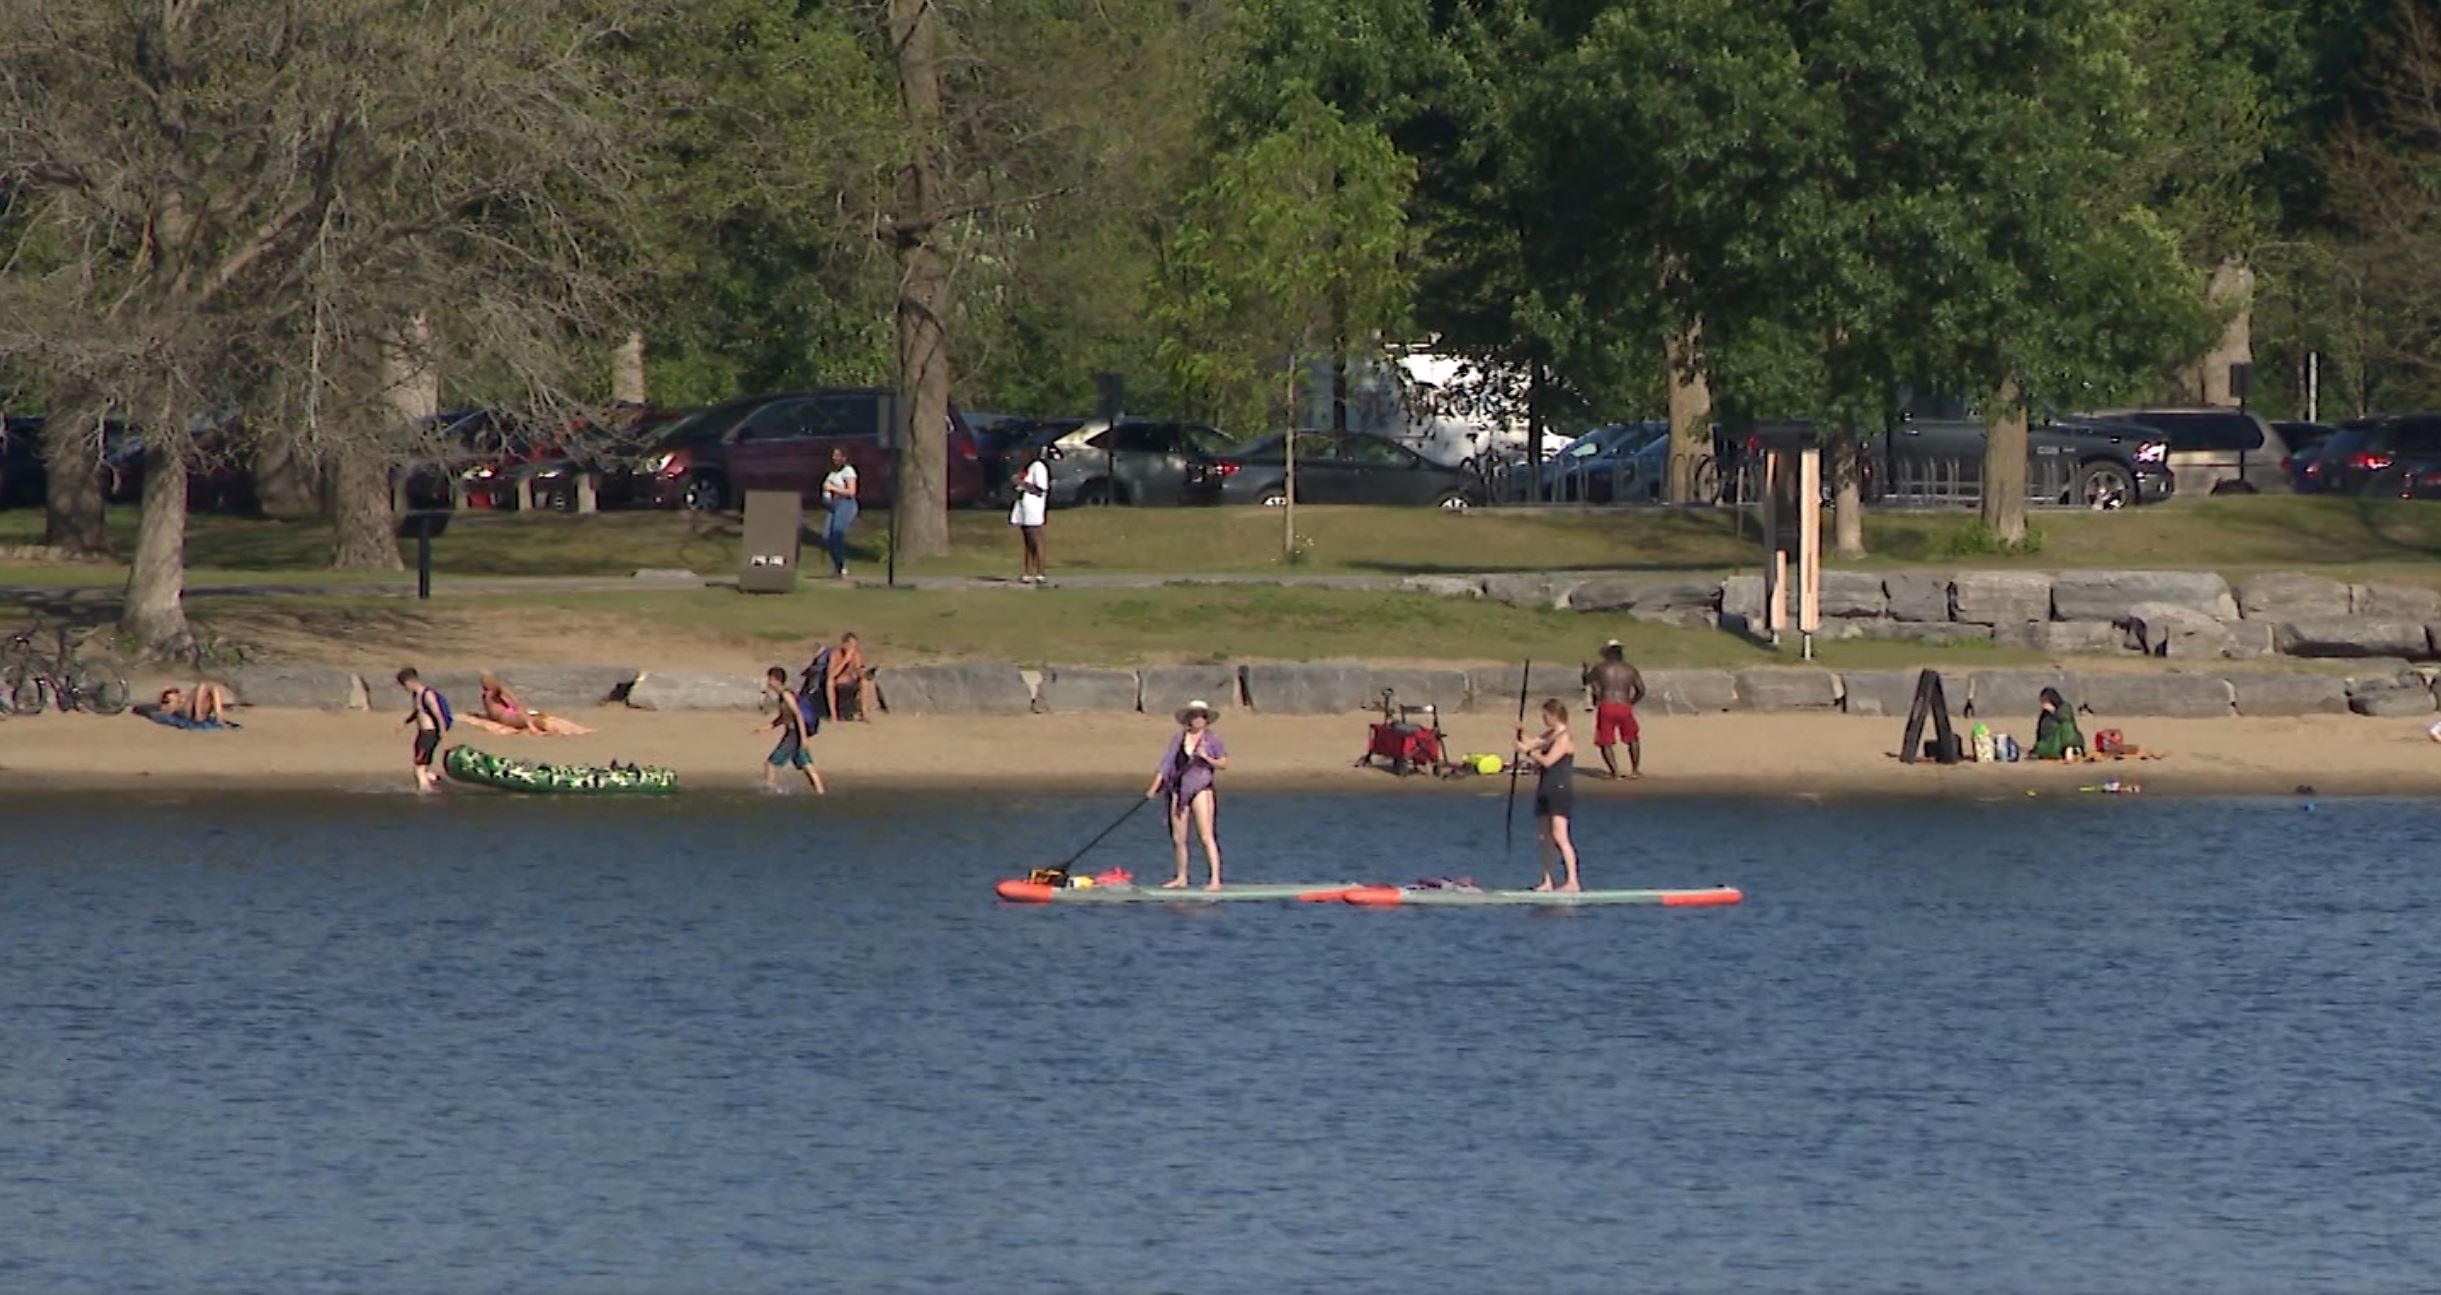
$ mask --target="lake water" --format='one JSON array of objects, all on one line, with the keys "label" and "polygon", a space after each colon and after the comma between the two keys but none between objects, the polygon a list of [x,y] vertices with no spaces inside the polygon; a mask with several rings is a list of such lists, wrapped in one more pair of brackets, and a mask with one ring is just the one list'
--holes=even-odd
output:
[{"label": "lake water", "polygon": [[[6,803],[0,895],[0,1289],[12,1292],[852,1292],[2409,1291],[2440,1281],[2441,803],[2056,799],[1934,804],[1591,800],[1582,807],[1590,885],[1743,885],[1739,909],[1357,911],[1340,906],[1006,908],[988,883],[1081,843],[1125,800],[718,799],[611,805],[405,796],[315,800],[21,799]],[[1502,868],[1499,801],[1470,796],[1239,797],[1224,810],[1238,880],[1531,876],[1525,847]],[[1101,860],[1164,867],[1141,816]]]}]

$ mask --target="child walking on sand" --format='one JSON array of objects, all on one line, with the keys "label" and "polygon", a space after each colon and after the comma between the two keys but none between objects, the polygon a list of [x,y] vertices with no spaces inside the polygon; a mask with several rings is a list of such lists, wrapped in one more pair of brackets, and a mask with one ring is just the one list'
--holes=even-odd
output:
[{"label": "child walking on sand", "polygon": [[814,768],[808,748],[808,741],[813,731],[800,696],[788,689],[786,669],[775,665],[767,670],[764,682],[765,696],[776,699],[778,713],[766,724],[757,726],[756,731],[780,729],[781,737],[767,758],[764,776],[767,788],[775,793],[780,791],[781,769],[792,767],[803,773],[815,795],[826,794],[826,788],[819,772]]},{"label": "child walking on sand", "polygon": [[443,734],[450,725],[450,714],[446,701],[439,692],[423,684],[416,669],[409,667],[397,671],[396,680],[411,698],[411,713],[403,723],[415,729],[412,751],[413,768],[419,793],[429,793],[439,790],[439,779],[433,765]]}]

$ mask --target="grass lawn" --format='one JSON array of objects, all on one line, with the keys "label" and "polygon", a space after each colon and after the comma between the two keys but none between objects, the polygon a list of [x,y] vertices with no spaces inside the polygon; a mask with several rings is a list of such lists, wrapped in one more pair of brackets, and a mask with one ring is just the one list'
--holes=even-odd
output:
[{"label": "grass lawn", "polygon": [[[878,660],[981,659],[1025,664],[1122,665],[1224,660],[1504,661],[1527,656],[1556,661],[1589,660],[1606,637],[1618,637],[1641,665],[1744,667],[1798,662],[1795,648],[1780,653],[1723,633],[1647,624],[1621,616],[1532,610],[1422,594],[1260,586],[1171,586],[1143,589],[963,590],[811,589],[793,596],[757,596],[715,589],[456,596],[422,604],[393,597],[200,598],[192,612],[216,633],[241,642],[264,640],[275,623],[282,637],[426,655],[620,661],[622,648],[602,646],[613,637],[656,643],[664,660],[682,661],[740,654],[796,661],[809,643],[855,629]],[[1817,659],[1832,668],[1900,667],[1934,660],[1965,668],[2035,662],[2039,656],[1986,646],[1936,647],[1910,643],[1852,641],[1821,644]]]},{"label": "grass lawn", "polygon": [[[1759,544],[1753,525],[1712,509],[1543,510],[1501,509],[1449,515],[1435,510],[1313,506],[1298,510],[1308,556],[1297,564],[1281,563],[1281,514],[1263,509],[1074,509],[1053,514],[1047,537],[1053,572],[1395,574],[1617,568],[1719,573],[1757,568]],[[1980,555],[1968,544],[1971,518],[1962,512],[1873,512],[1866,519],[1867,558],[1852,567],[2194,567],[2239,574],[2264,569],[2315,568],[2341,578],[2441,580],[2441,508],[2431,504],[2309,496],[2200,499],[2110,513],[2038,512],[2041,549],[2024,555]],[[734,517],[649,512],[578,516],[463,513],[434,544],[436,570],[446,576],[624,576],[639,568],[682,568],[713,575],[735,575],[739,524]],[[197,516],[187,546],[196,585],[346,579],[322,569],[331,537],[327,524]],[[906,567],[917,575],[1010,574],[1016,567],[1016,544],[1000,512],[967,510],[952,515],[953,556]],[[124,578],[123,567],[0,564],[0,585],[109,584]],[[877,511],[859,523],[852,566],[877,576],[888,515]],[[42,522],[37,509],[0,512],[0,546],[35,542]],[[121,552],[132,547],[136,514],[117,508],[109,521]]]}]

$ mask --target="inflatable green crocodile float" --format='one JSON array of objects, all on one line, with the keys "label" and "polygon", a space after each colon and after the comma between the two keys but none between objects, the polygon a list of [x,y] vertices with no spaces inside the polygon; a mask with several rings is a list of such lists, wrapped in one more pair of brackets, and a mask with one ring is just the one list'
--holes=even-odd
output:
[{"label": "inflatable green crocodile float", "polygon": [[452,779],[511,791],[578,795],[671,794],[677,790],[677,775],[668,768],[613,764],[607,767],[551,764],[497,756],[464,745],[453,746],[443,756],[443,768]]}]

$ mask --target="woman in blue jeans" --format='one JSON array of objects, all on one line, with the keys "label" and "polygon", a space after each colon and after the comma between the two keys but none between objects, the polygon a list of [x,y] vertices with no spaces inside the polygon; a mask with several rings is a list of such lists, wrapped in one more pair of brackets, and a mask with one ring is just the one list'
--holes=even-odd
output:
[{"label": "woman in blue jeans", "polygon": [[823,495],[829,514],[826,536],[826,546],[837,578],[846,580],[845,562],[847,534],[859,511],[857,496],[858,478],[843,449],[834,448],[832,452],[833,471],[823,481]]}]

